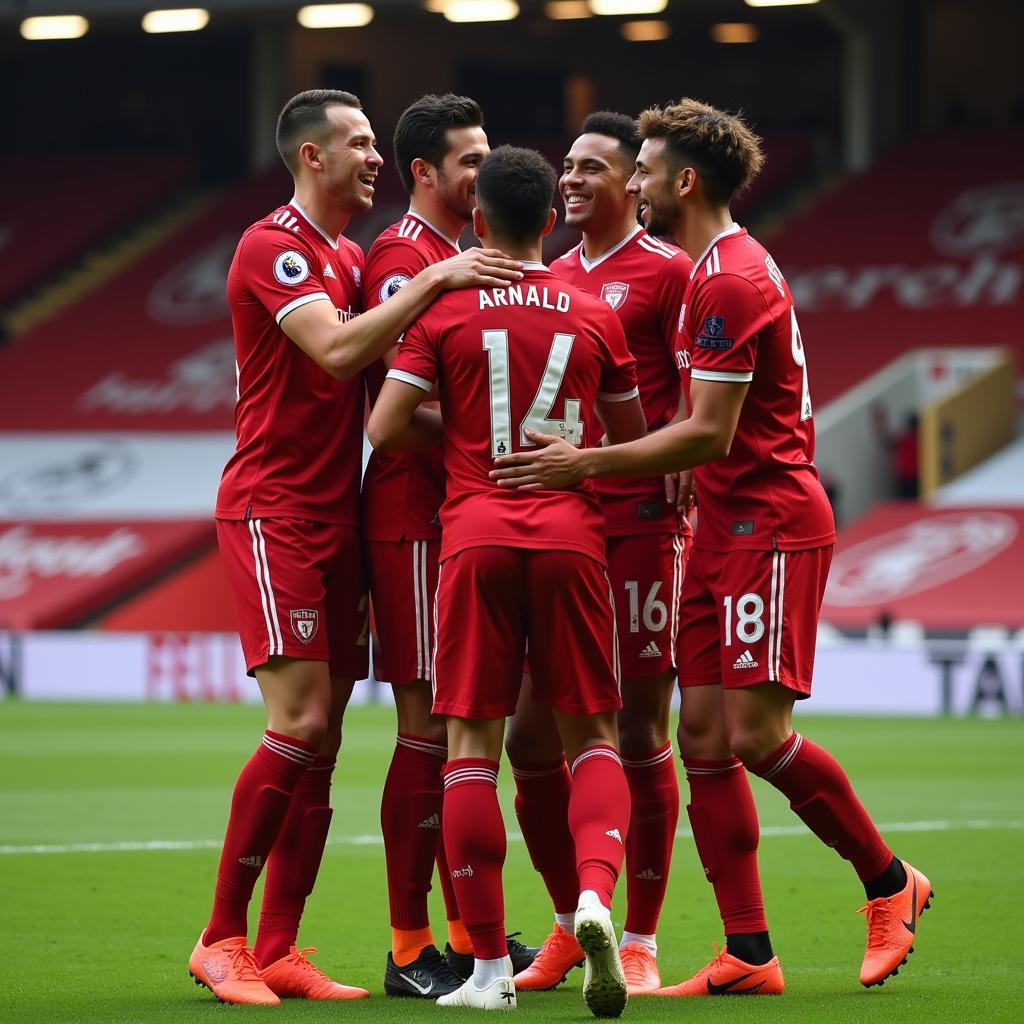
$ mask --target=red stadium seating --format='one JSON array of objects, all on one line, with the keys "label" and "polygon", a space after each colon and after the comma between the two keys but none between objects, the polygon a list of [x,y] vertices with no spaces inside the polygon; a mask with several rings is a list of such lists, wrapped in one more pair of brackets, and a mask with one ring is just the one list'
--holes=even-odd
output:
[{"label": "red stadium seating", "polygon": [[192,175],[192,161],[186,157],[125,155],[85,158],[64,158],[54,162],[23,159],[0,159],[0,191],[10,199],[0,217],[0,251],[4,256],[5,273],[0,278],[0,308],[10,305],[84,255],[91,248],[108,241],[117,230],[134,219],[158,209],[161,203],[188,184]]},{"label": "red stadium seating", "polygon": [[1009,345],[1024,363],[1024,130],[927,136],[893,150],[865,174],[847,182],[792,221],[768,245],[793,290],[803,339],[808,351],[812,392],[817,408],[911,348],[941,345]]}]

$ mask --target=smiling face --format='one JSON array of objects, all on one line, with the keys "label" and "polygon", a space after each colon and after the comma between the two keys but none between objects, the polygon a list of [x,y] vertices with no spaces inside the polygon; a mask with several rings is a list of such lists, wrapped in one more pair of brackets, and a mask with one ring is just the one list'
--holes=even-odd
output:
[{"label": "smiling face", "polygon": [[681,212],[677,188],[676,175],[672,173],[665,152],[665,140],[661,138],[650,138],[643,141],[636,163],[636,169],[627,186],[627,191],[638,199],[640,217],[649,234],[659,236],[672,236],[681,219]]},{"label": "smiling face", "polygon": [[563,161],[563,172],[559,182],[559,189],[565,208],[565,226],[585,231],[599,231],[635,214],[636,198],[627,194],[626,186],[630,173],[618,139],[598,133],[586,133],[577,138]]},{"label": "smiling face", "polygon": [[322,144],[317,148],[322,171],[321,187],[346,212],[355,213],[372,208],[375,178],[384,162],[375,147],[376,141],[369,122],[362,110],[341,104],[336,104],[327,108],[325,113],[331,127]]},{"label": "smiling face", "polygon": [[476,183],[481,163],[490,151],[486,134],[480,126],[467,126],[447,129],[446,136],[448,150],[437,169],[436,194],[442,205],[454,215],[467,222],[471,219],[472,211],[476,204]]}]

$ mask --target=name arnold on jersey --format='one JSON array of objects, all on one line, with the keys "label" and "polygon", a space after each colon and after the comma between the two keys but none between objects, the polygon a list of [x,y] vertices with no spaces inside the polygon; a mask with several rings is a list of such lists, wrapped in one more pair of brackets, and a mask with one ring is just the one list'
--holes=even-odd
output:
[{"label": "name arnold on jersey", "polygon": [[502,288],[495,288],[479,291],[479,309],[495,308],[501,306],[514,306],[535,307],[565,313],[570,311],[570,295],[558,290],[553,303],[548,287],[531,285],[512,285]]}]

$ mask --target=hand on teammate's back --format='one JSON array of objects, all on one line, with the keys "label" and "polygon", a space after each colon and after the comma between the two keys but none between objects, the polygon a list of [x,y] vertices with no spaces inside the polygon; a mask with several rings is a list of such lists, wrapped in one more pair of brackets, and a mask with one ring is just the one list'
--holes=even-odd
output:
[{"label": "hand on teammate's back", "polygon": [[522,280],[522,262],[510,258],[500,250],[473,247],[436,264],[435,268],[440,274],[444,289],[456,289],[470,287],[499,287],[511,282]]},{"label": "hand on teammate's back", "polygon": [[542,434],[527,428],[525,433],[529,439],[540,447],[537,451],[512,454],[498,457],[495,461],[495,468],[489,475],[500,487],[519,489],[565,489],[573,487],[584,479],[582,451],[558,436]]}]

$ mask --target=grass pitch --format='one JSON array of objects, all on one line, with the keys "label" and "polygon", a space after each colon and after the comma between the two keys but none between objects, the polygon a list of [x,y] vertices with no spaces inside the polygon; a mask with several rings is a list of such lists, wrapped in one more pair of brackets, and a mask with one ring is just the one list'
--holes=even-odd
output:
[{"label": "grass pitch", "polygon": [[[349,1005],[291,1003],[267,1010],[221,1006],[187,977],[186,959],[208,912],[231,784],[263,728],[260,708],[212,706],[27,705],[0,701],[0,1021],[4,1024],[129,1024],[209,1022],[256,1018],[285,1022],[335,1019],[433,1021],[445,1013],[430,1002],[388,999],[381,994],[384,958],[389,942],[383,859],[378,823],[379,794],[393,742],[392,710],[378,707],[351,709],[335,786],[335,817],[320,877],[299,940],[322,949],[315,962],[341,980],[370,988],[372,999]],[[762,819],[761,868],[770,923],[788,986],[784,997],[687,1000],[631,999],[624,1017],[639,1020],[873,1022],[955,1021],[966,1024],[1024,1019],[1019,992],[1024,928],[1024,724],[1019,720],[884,720],[804,718],[799,727],[839,757],[895,850],[928,873],[937,893],[908,966],[882,988],[864,991],[856,980],[864,941],[863,894],[851,869],[806,832],[774,789],[753,780]],[[709,960],[721,925],[688,834],[681,834],[659,935],[661,970],[666,983],[678,981]],[[512,841],[505,873],[508,925],[538,944],[550,928],[550,906],[521,842]],[[554,993],[521,995],[519,1016],[536,1020],[590,1021],[580,996],[583,972]],[[504,770],[501,796],[507,824],[514,830],[509,772]],[[443,946],[443,909],[433,893],[434,932]],[[621,929],[622,900],[614,916]]]}]

